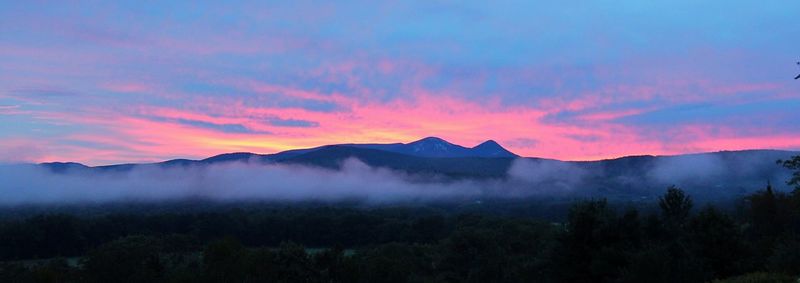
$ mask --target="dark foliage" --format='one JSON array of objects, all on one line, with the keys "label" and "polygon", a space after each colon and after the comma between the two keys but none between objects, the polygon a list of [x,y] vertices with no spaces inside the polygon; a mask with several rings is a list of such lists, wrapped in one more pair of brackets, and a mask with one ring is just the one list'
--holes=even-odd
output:
[{"label": "dark foliage", "polygon": [[795,156],[788,160],[778,160],[778,163],[788,169],[793,170],[793,174],[790,180],[787,181],[787,184],[792,185],[798,190],[800,190],[800,155]]}]

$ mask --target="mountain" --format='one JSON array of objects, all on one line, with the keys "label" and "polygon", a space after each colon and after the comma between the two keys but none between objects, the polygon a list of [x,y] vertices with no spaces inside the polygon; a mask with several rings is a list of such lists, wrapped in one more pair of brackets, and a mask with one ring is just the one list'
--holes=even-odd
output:
[{"label": "mountain", "polygon": [[494,141],[489,140],[471,148],[467,148],[459,145],[453,144],[443,139],[436,137],[428,137],[406,144],[401,143],[385,144],[340,144],[344,146],[374,149],[414,156],[423,157],[449,158],[464,157],[501,157],[510,158],[519,156],[507,150]]},{"label": "mountain", "polygon": [[493,158],[481,157],[450,157],[446,158],[434,157],[423,157],[392,152],[369,148],[365,148],[340,145],[323,146],[316,150],[288,159],[277,161],[277,163],[308,165],[334,169],[339,169],[344,160],[352,158],[357,159],[366,164],[373,167],[388,168],[417,175],[441,175],[454,178],[503,178],[515,159],[504,157]]},{"label": "mountain", "polygon": [[740,196],[762,188],[770,180],[777,189],[789,190],[782,180],[788,180],[790,171],[776,165],[775,160],[789,158],[800,153],[791,151],[761,150],[728,151],[670,156],[629,156],[620,158],[594,161],[562,161],[518,156],[506,150],[495,141],[489,140],[471,148],[460,146],[435,137],[429,137],[414,142],[386,144],[341,144],[286,151],[272,154],[259,154],[243,152],[221,154],[200,160],[179,159],[147,164],[125,164],[91,167],[76,163],[43,163],[39,165],[56,174],[69,174],[73,172],[106,172],[111,174],[130,171],[135,168],[201,167],[218,164],[235,163],[262,164],[284,164],[317,167],[339,170],[346,159],[356,159],[374,168],[385,168],[406,173],[409,177],[421,182],[467,180],[505,180],[514,183],[517,188],[539,189],[548,187],[548,192],[580,192],[583,196],[602,197],[612,199],[635,200],[657,196],[669,185],[678,185],[698,199],[718,199]]},{"label": "mountain", "polygon": [[488,140],[472,148],[471,150],[475,155],[483,157],[516,157],[517,155],[507,150],[501,146],[493,140]]},{"label": "mountain", "polygon": [[345,159],[354,158],[374,167],[382,167],[422,175],[439,175],[457,178],[503,178],[514,160],[519,156],[507,150],[491,139],[471,148],[460,146],[436,137],[427,137],[410,143],[368,144],[340,144],[285,151],[272,154],[260,154],[245,152],[226,153],[199,160],[177,159],[147,164],[122,164],[90,167],[77,163],[46,163],[40,164],[56,173],[83,170],[95,170],[107,172],[125,172],[137,167],[159,167],[163,168],[197,166],[235,162],[270,164],[296,164],[338,169]]}]

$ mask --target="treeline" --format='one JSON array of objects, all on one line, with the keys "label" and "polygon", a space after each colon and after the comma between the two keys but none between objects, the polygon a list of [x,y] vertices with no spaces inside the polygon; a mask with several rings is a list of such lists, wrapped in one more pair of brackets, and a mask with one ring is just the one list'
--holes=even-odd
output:
[{"label": "treeline", "polygon": [[40,215],[27,218],[0,222],[0,260],[40,259],[44,258],[80,256],[104,243],[130,235],[141,235],[159,238],[169,237],[184,239],[187,245],[203,245],[220,238],[231,237],[247,246],[276,246],[288,240],[309,247],[331,247],[335,245],[354,247],[393,242],[431,243],[440,239],[453,229],[453,223],[447,223],[443,212],[432,210],[391,209],[387,208],[364,209],[333,207],[299,208],[287,207],[282,209],[231,209],[203,212],[145,214],[119,213],[98,216],[80,217],[68,214]]},{"label": "treeline", "polygon": [[564,223],[541,222],[528,218],[503,217],[471,214],[452,215],[432,210],[316,208],[271,210],[233,210],[213,212],[81,217],[66,215],[44,215],[18,220],[8,220],[0,225],[0,282],[704,282],[741,277],[786,282],[795,281],[800,271],[800,191],[788,194],[766,189],[747,198],[735,213],[727,213],[710,206],[695,209],[690,197],[677,188],[671,188],[659,199],[657,212],[644,214],[635,209],[615,208],[602,199],[575,203]]}]

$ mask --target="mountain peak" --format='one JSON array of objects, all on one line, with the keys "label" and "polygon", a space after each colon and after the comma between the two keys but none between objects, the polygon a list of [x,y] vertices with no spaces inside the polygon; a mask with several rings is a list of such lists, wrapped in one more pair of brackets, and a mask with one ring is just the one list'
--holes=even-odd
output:
[{"label": "mountain peak", "polygon": [[430,136],[404,145],[403,153],[413,155],[427,157],[456,157],[465,156],[467,149],[461,146],[453,144],[441,138]]},{"label": "mountain peak", "polygon": [[[494,140],[488,140],[475,147],[469,148],[449,142],[441,138],[434,136],[429,136],[409,143],[373,144],[339,144],[339,146],[358,148],[374,149],[384,151],[420,157],[453,158],[463,157],[508,158],[519,157],[505,149]],[[287,151],[262,157],[270,160],[277,161],[320,149],[321,147]],[[249,156],[240,156],[248,153],[235,153],[230,155],[224,155],[213,157],[213,161],[222,160],[249,160]]]},{"label": "mountain peak", "polygon": [[495,141],[490,139],[472,148],[471,150],[480,156],[489,157],[517,157],[517,155],[507,150]]},{"label": "mountain peak", "polygon": [[408,144],[425,143],[442,143],[451,144],[451,143],[441,138],[433,136],[429,136],[413,142],[412,142]]},{"label": "mountain peak", "polygon": [[489,139],[491,140],[487,140],[480,144],[472,148],[490,147],[501,147],[496,141]]}]

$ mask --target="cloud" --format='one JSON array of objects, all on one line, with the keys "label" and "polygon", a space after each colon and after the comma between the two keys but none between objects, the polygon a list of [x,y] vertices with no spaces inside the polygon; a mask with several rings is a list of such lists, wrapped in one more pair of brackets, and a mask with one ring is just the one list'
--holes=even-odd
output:
[{"label": "cloud", "polygon": [[[447,4],[423,2],[394,3],[360,2],[316,5],[294,2],[249,5],[181,4],[133,9],[120,5],[34,5],[24,2],[6,5],[0,11],[4,26],[0,48],[0,96],[20,109],[0,109],[0,136],[33,141],[46,140],[47,160],[74,160],[94,164],[184,157],[199,158],[228,151],[270,152],[335,143],[360,142],[380,143],[407,142],[419,136],[439,135],[459,144],[474,144],[494,138],[521,155],[572,160],[600,159],[635,154],[666,154],[751,148],[799,149],[797,99],[794,62],[785,60],[797,51],[783,40],[785,34],[800,34],[800,25],[789,25],[799,4],[761,5],[741,2],[719,7],[681,3],[638,4],[630,1],[611,8],[598,4],[574,5],[563,1],[550,3]],[[93,137],[118,146],[113,152],[63,144],[75,136]],[[158,117],[183,120],[144,121],[139,109],[171,110]],[[688,26],[685,18],[697,19]],[[141,25],[128,25],[135,18]],[[146,147],[131,141],[146,141]]]},{"label": "cloud", "polygon": [[34,142],[30,142],[23,140],[6,140],[4,141],[0,141],[0,164],[5,163],[35,162],[45,156],[45,151],[41,143]]},{"label": "cloud", "polygon": [[276,117],[267,119],[268,123],[275,126],[284,127],[296,127],[307,128],[318,127],[319,123],[312,121],[303,120],[297,119],[284,119]]},{"label": "cloud", "polygon": [[[96,165],[145,161],[156,161],[177,158],[202,158],[226,152],[243,151],[265,153],[337,143],[380,143],[407,142],[425,136],[436,135],[457,144],[477,144],[487,139],[497,140],[512,151],[525,156],[571,160],[593,160],[640,154],[669,154],[762,148],[789,149],[797,148],[800,144],[795,134],[778,132],[767,133],[768,126],[755,129],[698,124],[660,128],[626,126],[603,120],[590,123],[552,123],[546,119],[548,111],[525,105],[507,106],[494,99],[478,103],[444,93],[433,93],[425,89],[412,89],[413,99],[365,102],[355,99],[342,99],[339,103],[347,106],[348,112],[321,112],[298,109],[259,107],[225,99],[177,107],[138,106],[113,109],[88,107],[79,112],[65,112],[36,109],[27,110],[6,126],[34,129],[43,127],[38,121],[46,121],[53,128],[44,146],[54,155],[36,161],[73,161]],[[117,150],[91,155],[91,147],[65,146],[61,141],[72,140],[82,139],[116,146]],[[764,122],[786,123],[787,117],[767,117],[749,123],[754,126]],[[42,140],[34,132],[18,140]],[[14,135],[14,129],[5,133]]]},{"label": "cloud", "polygon": [[181,119],[175,119],[173,120],[167,120],[174,122],[186,125],[203,128],[210,129],[222,132],[231,133],[242,133],[265,134],[270,134],[269,132],[261,131],[255,131],[248,128],[243,125],[239,124],[219,124],[208,122],[195,120]]}]

